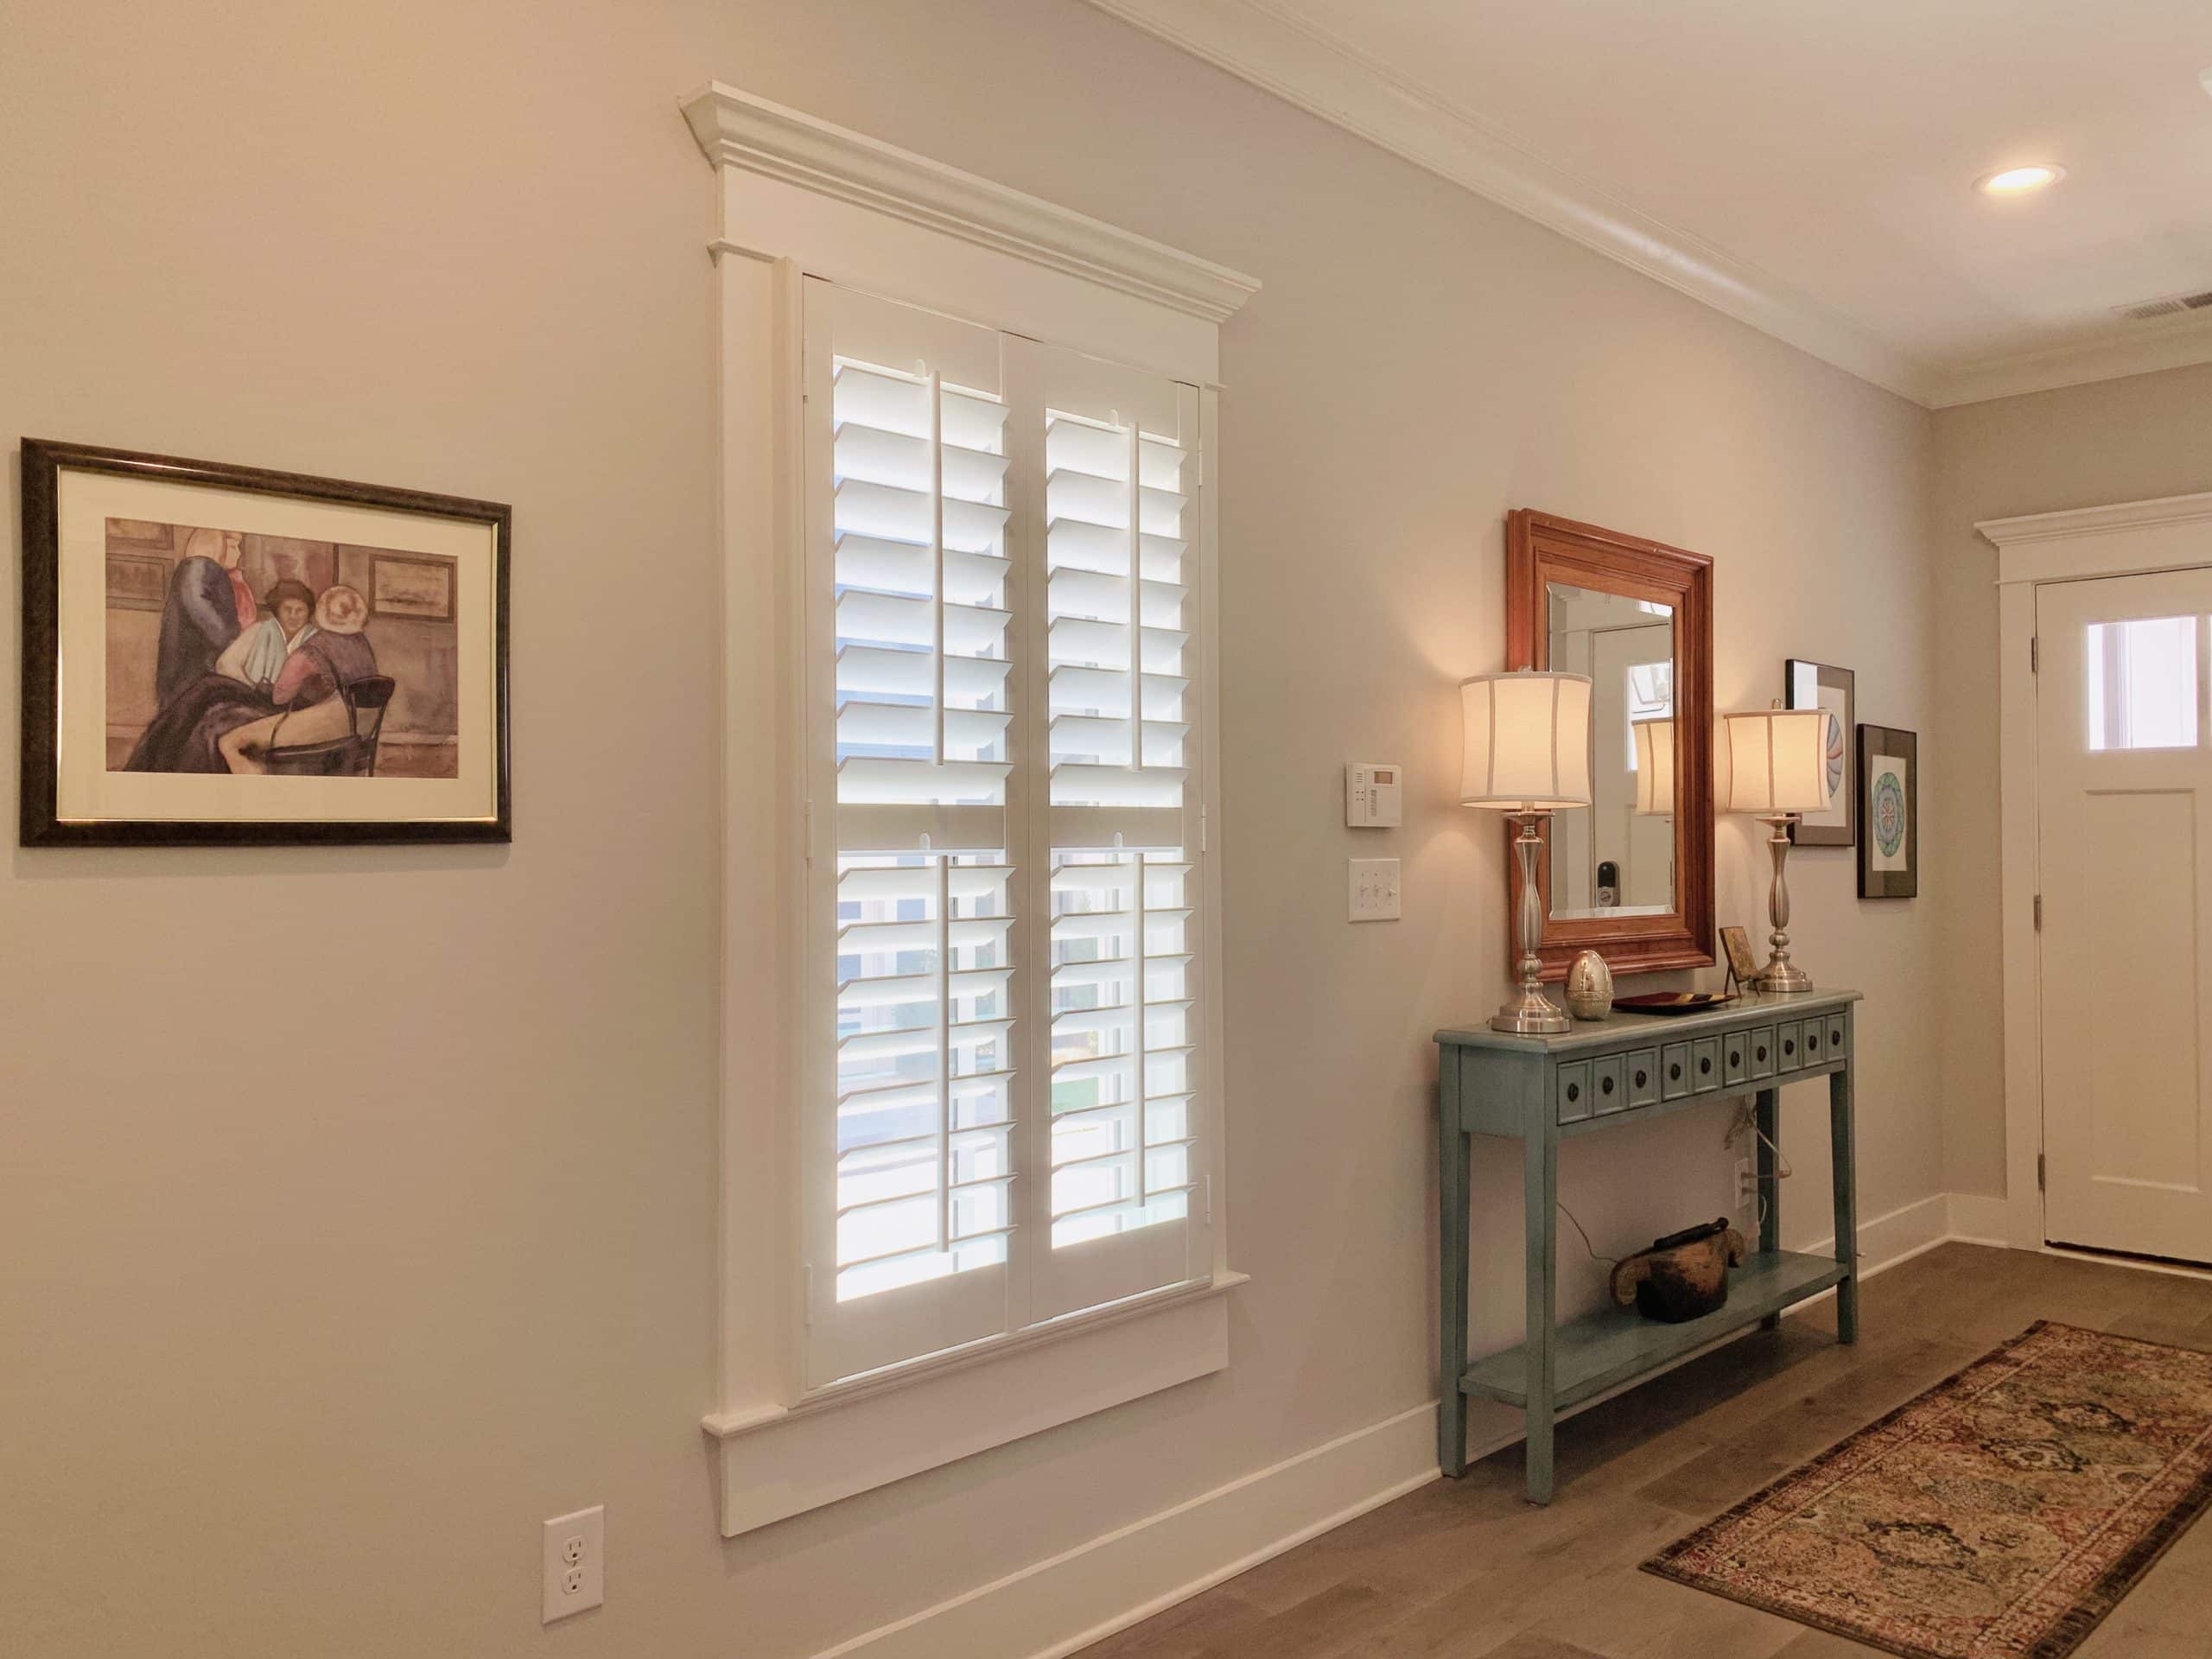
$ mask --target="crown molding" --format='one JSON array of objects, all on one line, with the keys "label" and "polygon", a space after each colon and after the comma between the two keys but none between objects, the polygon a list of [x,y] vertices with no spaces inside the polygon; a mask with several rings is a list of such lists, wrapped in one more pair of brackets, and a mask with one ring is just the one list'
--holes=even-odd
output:
[{"label": "crown molding", "polygon": [[2200,315],[2158,324],[2131,326],[2121,333],[2030,352],[2005,355],[1948,368],[1940,373],[1930,406],[1940,408],[2005,397],[2212,362],[2212,316]]},{"label": "crown molding", "polygon": [[718,167],[740,168],[793,184],[1218,324],[1234,314],[1260,286],[1256,279],[1073,211],[715,81],[683,100],[682,109],[702,149]]},{"label": "crown molding", "polygon": [[1349,45],[1255,0],[1089,0],[1090,3],[1414,163],[1820,359],[1916,403],[1929,404],[1940,378],[1929,365],[1885,342],[1849,319],[1707,242],[1649,215],[1535,153],[1525,143],[1401,78]]}]

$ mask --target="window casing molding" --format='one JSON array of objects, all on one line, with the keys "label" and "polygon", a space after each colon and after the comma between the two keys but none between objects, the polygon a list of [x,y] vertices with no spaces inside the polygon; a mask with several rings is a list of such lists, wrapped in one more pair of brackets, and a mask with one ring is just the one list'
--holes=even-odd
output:
[{"label": "window casing molding", "polygon": [[[1213,1224],[1211,1281],[1134,1299],[810,1393],[803,1384],[798,1103],[804,1084],[798,1034],[807,1017],[791,963],[803,960],[807,758],[802,749],[805,622],[802,291],[809,276],[1098,356],[1198,388],[1205,486],[1198,499],[1201,545],[1216,545],[1217,327],[1258,285],[1235,271],[717,83],[684,101],[683,111],[717,175],[717,392],[725,649],[719,1405],[703,1421],[721,1454],[722,1532],[736,1534],[1225,1366],[1228,1268],[1224,1218]],[[1203,860],[1203,996],[1219,1018],[1222,907],[1217,857]],[[1218,779],[1217,683],[1210,651],[1198,683],[1204,777]],[[1220,1189],[1222,1048],[1216,1023],[1203,1085],[1214,1103],[1209,1169]],[[1202,612],[1215,615],[1214,559],[1201,560]],[[1209,792],[1210,843],[1220,846],[1220,807]]]}]

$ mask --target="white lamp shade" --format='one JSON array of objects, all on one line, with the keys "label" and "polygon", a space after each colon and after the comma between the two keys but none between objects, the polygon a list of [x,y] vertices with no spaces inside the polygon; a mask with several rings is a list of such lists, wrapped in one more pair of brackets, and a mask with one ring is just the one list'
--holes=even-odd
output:
[{"label": "white lamp shade", "polygon": [[1828,785],[1827,737],[1831,715],[1825,709],[1757,710],[1724,715],[1716,769],[1716,796],[1727,811],[1771,815],[1814,813],[1827,810],[1832,803]]},{"label": "white lamp shade", "polygon": [[1463,682],[1463,804],[1514,811],[1550,810],[1590,804],[1591,681],[1586,676],[1535,671],[1480,676]]},{"label": "white lamp shade", "polygon": [[1632,722],[1637,767],[1635,811],[1641,816],[1671,815],[1675,810],[1676,785],[1676,754],[1675,722],[1664,718]]}]

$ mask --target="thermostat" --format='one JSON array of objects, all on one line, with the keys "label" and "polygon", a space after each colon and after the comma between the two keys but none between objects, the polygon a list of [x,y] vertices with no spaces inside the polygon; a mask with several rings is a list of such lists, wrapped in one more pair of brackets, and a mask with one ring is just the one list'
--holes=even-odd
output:
[{"label": "thermostat", "polygon": [[1394,828],[1402,825],[1402,768],[1395,764],[1354,763],[1346,766],[1346,826]]}]

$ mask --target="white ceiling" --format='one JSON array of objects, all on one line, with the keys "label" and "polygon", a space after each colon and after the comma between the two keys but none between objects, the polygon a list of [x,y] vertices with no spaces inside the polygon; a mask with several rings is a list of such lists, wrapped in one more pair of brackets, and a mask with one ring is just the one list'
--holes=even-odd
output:
[{"label": "white ceiling", "polygon": [[[1094,3],[1808,350],[1929,404],[1957,402],[2212,359],[2212,311],[2150,324],[2120,321],[2112,307],[2212,285],[2212,26],[2207,0],[1097,0]],[[1974,192],[1977,176],[2028,162],[2056,162],[2069,175],[2047,192],[2002,201]]]}]

